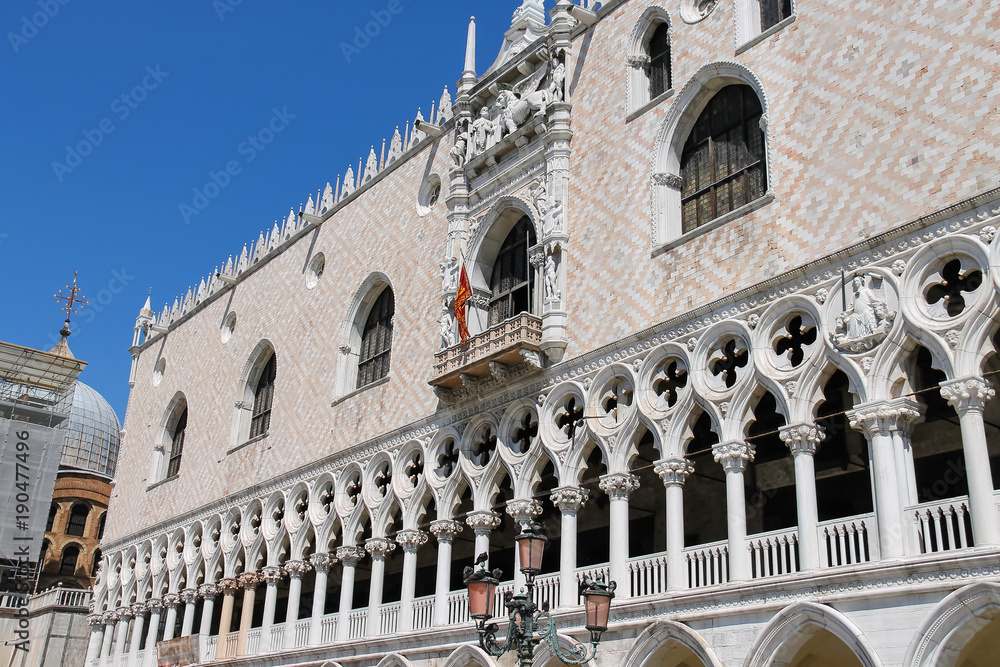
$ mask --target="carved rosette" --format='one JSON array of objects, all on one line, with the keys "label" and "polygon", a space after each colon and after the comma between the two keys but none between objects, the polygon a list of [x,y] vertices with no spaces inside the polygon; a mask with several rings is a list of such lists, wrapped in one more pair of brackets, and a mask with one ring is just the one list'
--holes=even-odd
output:
[{"label": "carved rosette", "polygon": [[627,500],[630,494],[639,488],[639,480],[636,475],[629,473],[611,473],[600,477],[599,488],[608,495],[611,500]]},{"label": "carved rosette", "polygon": [[363,547],[353,546],[344,546],[336,548],[336,556],[339,561],[343,562],[345,566],[355,567],[358,562],[364,558],[367,553]]},{"label": "carved rosette", "polygon": [[297,560],[292,560],[284,563],[284,568],[291,579],[300,579],[305,574],[311,570],[312,566],[309,562]]},{"label": "carved rosette", "polygon": [[366,540],[365,544],[365,548],[373,557],[380,557],[384,558],[385,555],[392,552],[396,548],[396,544],[392,541],[383,537],[374,537]]},{"label": "carved rosette", "polygon": [[405,529],[398,532],[395,537],[395,542],[407,553],[415,553],[419,547],[427,543],[428,537],[425,532],[415,529]]},{"label": "carved rosette", "polygon": [[163,596],[162,601],[165,608],[174,608],[178,607],[181,603],[181,598],[179,594],[167,594]]},{"label": "carved rosette", "polygon": [[961,379],[943,382],[940,386],[941,396],[961,415],[970,412],[983,412],[986,402],[994,397],[996,392],[991,383],[981,377],[970,377]]},{"label": "carved rosette", "polygon": [[437,520],[432,522],[429,527],[430,531],[435,537],[439,543],[451,543],[458,534],[462,532],[464,528],[459,521],[451,520]]},{"label": "carved rosette", "polygon": [[239,581],[236,578],[229,577],[221,579],[218,583],[218,589],[225,595],[233,595],[240,587]]},{"label": "carved rosette", "polygon": [[753,461],[755,456],[755,450],[753,446],[747,443],[739,441],[733,441],[725,443],[720,443],[713,446],[713,455],[715,461],[721,463],[726,472],[741,473],[745,471],[746,464]]},{"label": "carved rosette", "polygon": [[188,588],[180,591],[180,597],[184,604],[195,604],[199,597],[198,590],[194,588]]},{"label": "carved rosette", "polygon": [[213,584],[202,584],[198,589],[199,594],[203,599],[215,598],[219,593],[219,587]]},{"label": "carved rosette", "polygon": [[262,569],[262,575],[266,584],[269,585],[276,585],[285,577],[285,572],[283,568],[278,566],[268,566]]},{"label": "carved rosette", "polygon": [[516,499],[508,502],[506,508],[507,514],[513,518],[521,525],[528,525],[532,520],[541,515],[542,511],[542,506],[540,502],[534,499]]},{"label": "carved rosette", "polygon": [[871,440],[874,436],[890,436],[894,432],[908,432],[912,429],[912,425],[922,416],[921,405],[906,399],[893,399],[895,400],[865,404],[847,414],[850,425],[853,429],[862,431],[867,439]]},{"label": "carved rosette", "polygon": [[318,572],[328,572],[331,567],[337,562],[337,558],[328,553],[315,553],[309,556],[309,561],[313,567]]},{"label": "carved rosette", "polygon": [[578,512],[585,504],[589,495],[587,490],[581,487],[559,487],[552,491],[550,497],[553,504],[564,514]]},{"label": "carved rosette", "polygon": [[779,437],[791,451],[792,455],[804,454],[814,456],[825,434],[822,428],[814,424],[799,424],[784,427],[779,430]]},{"label": "carved rosette", "polygon": [[237,579],[242,587],[246,590],[254,589],[263,582],[263,578],[258,572],[246,572],[239,575]]},{"label": "carved rosette", "polygon": [[135,615],[131,606],[125,606],[117,608],[116,613],[122,621],[127,621]]},{"label": "carved rosette", "polygon": [[484,533],[488,533],[499,526],[501,522],[501,518],[492,510],[480,511],[470,513],[466,519],[466,524],[478,534]]},{"label": "carved rosette", "polygon": [[669,458],[657,462],[654,466],[654,472],[659,475],[665,486],[681,486],[685,483],[688,476],[694,472],[694,467],[690,462],[683,458]]}]

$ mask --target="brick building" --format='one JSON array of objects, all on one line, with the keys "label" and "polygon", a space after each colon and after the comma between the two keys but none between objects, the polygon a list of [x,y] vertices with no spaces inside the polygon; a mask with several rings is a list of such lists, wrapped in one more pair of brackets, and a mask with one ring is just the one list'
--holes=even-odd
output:
[{"label": "brick building", "polygon": [[[618,583],[611,621],[594,662],[632,666],[983,665],[1000,663],[999,407],[993,397],[998,358],[1000,95],[996,38],[1000,2],[835,3],[828,0],[680,0],[665,7],[645,0],[522,2],[493,65],[477,74],[473,22],[458,90],[326,188],[159,314],[146,305],[137,320],[126,428],[110,510],[87,664],[153,665],[155,642],[199,633],[205,661],[278,665],[495,665],[477,643],[462,584],[462,568],[484,551],[516,592],[523,583],[513,546],[516,526],[538,521],[550,537],[536,592],[553,610],[560,647],[588,640],[579,617],[577,582],[600,575]],[[465,343],[453,315],[463,265],[471,283]],[[534,660],[559,662],[545,643]]]}]

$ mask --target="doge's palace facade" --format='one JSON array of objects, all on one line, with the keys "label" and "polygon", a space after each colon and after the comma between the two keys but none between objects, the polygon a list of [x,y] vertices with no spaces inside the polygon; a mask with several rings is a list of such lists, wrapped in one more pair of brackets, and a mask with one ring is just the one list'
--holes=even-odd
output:
[{"label": "doge's palace facade", "polygon": [[[136,323],[130,396],[94,604],[87,666],[154,666],[157,642],[199,634],[203,659],[231,665],[492,666],[498,663],[478,647],[460,571],[482,552],[505,573],[501,592],[521,589],[513,539],[519,527],[536,520],[550,537],[536,594],[552,608],[562,646],[586,640],[576,587],[585,576],[617,581],[612,618],[595,660],[599,665],[973,667],[1000,664],[1000,411],[994,389],[1000,365],[1000,125],[998,1],[842,3],[825,0],[584,0],[522,1],[494,64],[477,74],[473,21],[458,87],[337,179],[158,314],[144,306]],[[471,285],[464,345],[453,312],[463,264]],[[544,643],[535,664],[560,663]]]}]

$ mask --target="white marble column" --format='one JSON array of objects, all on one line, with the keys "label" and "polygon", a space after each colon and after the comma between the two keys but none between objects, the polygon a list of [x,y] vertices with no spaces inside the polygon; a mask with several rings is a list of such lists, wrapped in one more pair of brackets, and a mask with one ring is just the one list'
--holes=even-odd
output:
[{"label": "white marble column", "polygon": [[975,547],[992,547],[1000,545],[1000,521],[995,504],[991,467],[983,418],[984,404],[995,396],[995,390],[989,382],[980,377],[969,377],[941,383],[941,394],[958,413],[961,427],[964,455],[969,488],[969,501]]},{"label": "white marble column", "polygon": [[670,458],[655,462],[654,471],[659,475],[665,486],[667,587],[670,591],[688,588],[688,577],[683,555],[685,534],[684,513],[684,497],[683,488],[688,476],[694,472],[694,468],[685,458]]},{"label": "white marble column", "polygon": [[265,584],[265,598],[261,631],[260,652],[263,653],[277,650],[281,647],[271,643],[277,597],[277,586],[285,576],[285,572],[280,566],[266,566],[261,571]]},{"label": "white marble column", "polygon": [[336,554],[343,567],[339,610],[336,637],[337,641],[344,641],[350,639],[350,616],[352,609],[354,583],[357,563],[366,555],[364,548],[355,546],[344,546],[337,549]]},{"label": "white marble column", "polygon": [[179,594],[166,594],[163,598],[163,602],[166,609],[165,629],[162,641],[167,641],[174,638],[177,618],[177,610],[181,602]]},{"label": "white marble column", "polygon": [[438,520],[430,523],[430,531],[437,540],[438,544],[434,610],[434,626],[441,626],[448,625],[449,621],[448,596],[450,589],[452,553],[453,540],[463,529],[462,523],[454,520]]},{"label": "white marble column", "polygon": [[336,558],[327,553],[315,553],[310,556],[309,561],[315,570],[315,582],[312,601],[312,611],[310,622],[308,645],[315,646],[321,644],[322,626],[322,621],[325,611],[329,568],[336,562]]},{"label": "white marble column", "polygon": [[407,632],[413,629],[413,604],[415,593],[417,562],[417,552],[420,546],[426,544],[428,538],[425,532],[415,529],[406,529],[398,532],[394,541],[402,548],[404,553],[400,607],[397,632]]},{"label": "white marble column", "polygon": [[138,662],[143,630],[145,621],[146,605],[142,603],[136,603],[131,606],[131,611],[134,617],[131,640],[128,655],[128,663],[129,667],[141,667]]},{"label": "white marble column", "polygon": [[88,643],[88,648],[84,663],[85,667],[90,667],[91,662],[100,657],[100,653],[105,631],[104,621],[101,614],[92,614],[87,617],[88,623],[91,627],[90,635]]},{"label": "white marble column", "polygon": [[214,609],[215,598],[219,591],[217,586],[213,584],[204,584],[199,587],[198,591],[203,600],[202,607],[202,613],[200,622],[199,633],[206,638],[211,635],[211,626]]},{"label": "white marble column", "polygon": [[621,598],[631,597],[631,585],[628,567],[629,549],[629,512],[628,499],[630,494],[639,488],[639,478],[633,474],[620,472],[605,475],[600,478],[599,486],[610,498],[610,547],[609,560],[610,580],[617,583],[616,597]]},{"label": "white marble column", "polygon": [[129,627],[132,616],[132,611],[131,607],[121,607],[116,610],[119,621],[116,630],[116,634],[114,656],[114,663],[116,667],[121,664],[121,660],[125,653],[125,645]]},{"label": "white marble column", "polygon": [[[519,528],[514,532],[518,534],[529,526],[542,512],[542,507],[540,502],[534,499],[513,499],[507,503],[506,510],[508,515],[512,517]],[[526,585],[526,578],[521,571],[520,550],[514,542],[514,574],[513,579],[515,592],[519,591]]]},{"label": "white marble column", "polygon": [[282,648],[287,650],[295,647],[295,626],[298,620],[302,583],[302,576],[311,570],[311,566],[307,561],[287,561],[284,567],[289,576],[289,594],[285,625],[282,640]]},{"label": "white marble column", "polygon": [[105,626],[105,630],[102,647],[99,656],[102,660],[106,660],[112,657],[113,645],[115,634],[115,630],[119,620],[117,613],[110,611],[104,613],[102,617]]},{"label": "white marble column", "polygon": [[745,581],[751,578],[751,568],[747,543],[746,508],[746,496],[744,486],[744,474],[747,463],[754,460],[755,449],[747,443],[738,441],[725,442],[713,445],[713,454],[715,461],[721,463],[726,473],[728,546],[730,579],[734,581]]},{"label": "white marble column", "polygon": [[466,524],[475,531],[475,548],[474,552],[476,557],[483,553],[489,553],[490,547],[489,540],[491,532],[500,525],[500,517],[492,510],[470,512],[466,519]]},{"label": "white marble column", "polygon": [[216,655],[218,659],[226,657],[233,657],[228,655],[227,648],[228,644],[227,639],[228,635],[232,633],[232,619],[235,602],[235,595],[240,586],[239,581],[235,578],[224,578],[218,582],[218,587],[223,595],[219,629],[217,651]]},{"label": "white marble column", "polygon": [[923,420],[925,409],[920,403],[907,399],[895,399],[895,403],[902,406],[906,406],[910,409],[900,412],[897,427],[892,433],[894,453],[899,483],[900,506],[904,509],[910,506],[918,504],[918,494],[916,480],[914,458],[911,439],[915,425]]},{"label": "white marble column", "polygon": [[246,655],[247,634],[251,628],[256,595],[256,588],[263,582],[263,578],[258,572],[244,572],[237,578],[243,589],[243,598],[238,638],[237,641],[236,656]]},{"label": "white marble column", "polygon": [[822,429],[814,424],[798,424],[784,427],[779,430],[780,439],[788,446],[793,457],[797,513],[798,538],[800,565],[802,570],[814,570],[820,568],[820,559],[818,529],[818,508],[816,490],[814,457],[818,447],[824,436]]},{"label": "white marble column", "polygon": [[899,492],[900,477],[893,445],[893,432],[899,430],[901,422],[911,421],[918,416],[910,405],[910,401],[896,399],[887,401],[865,403],[848,413],[851,427],[864,433],[870,445],[876,514],[878,523],[880,553],[883,560],[897,559],[905,555],[907,541],[904,535],[905,526]]},{"label": "white marble column", "polygon": [[193,588],[181,590],[180,597],[185,606],[182,624],[181,637],[189,636],[193,634],[194,617],[198,598],[198,590]]},{"label": "white marble column", "polygon": [[150,599],[145,603],[150,615],[148,622],[146,641],[146,652],[144,658],[144,663],[145,667],[155,667],[157,663],[155,653],[155,649],[158,639],[160,619],[164,605],[162,599]]},{"label": "white marble column", "polygon": [[578,602],[578,588],[576,580],[577,554],[577,519],[579,510],[584,506],[588,496],[587,490],[580,487],[558,487],[551,492],[550,498],[554,506],[558,508],[561,513],[560,560],[560,595],[559,606],[563,608],[576,606]]},{"label": "white marble column", "polygon": [[382,604],[386,555],[394,550],[396,546],[393,542],[383,537],[374,537],[366,540],[365,549],[372,557],[368,610],[367,615],[366,636],[373,637],[381,635],[381,608]]}]

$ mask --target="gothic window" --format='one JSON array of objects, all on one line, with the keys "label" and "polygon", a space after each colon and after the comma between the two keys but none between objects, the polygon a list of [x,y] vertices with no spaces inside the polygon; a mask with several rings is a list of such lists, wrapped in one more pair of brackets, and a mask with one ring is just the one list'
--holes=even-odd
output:
[{"label": "gothic window", "polygon": [[758,0],[760,5],[761,32],[769,29],[792,14],[791,0]]},{"label": "gothic window", "polygon": [[86,524],[89,513],[89,508],[83,504],[77,504],[72,508],[67,525],[66,534],[76,536],[83,536],[85,531]]},{"label": "gothic window", "polygon": [[102,557],[102,553],[100,549],[96,549],[92,561],[90,575],[92,578],[96,578],[101,563]]},{"label": "gothic window", "polygon": [[64,549],[59,572],[60,575],[69,576],[75,575],[77,563],[79,556],[79,548],[75,546],[69,546]]},{"label": "gothic window", "polygon": [[670,50],[669,27],[666,23],[661,23],[654,32],[648,44],[650,99],[654,99],[668,90],[672,87],[670,64]]},{"label": "gothic window", "polygon": [[172,477],[178,474],[180,465],[183,448],[188,417],[188,408],[185,406],[174,428],[171,440],[171,444],[168,463],[167,478]]},{"label": "gothic window", "polygon": [[511,230],[501,246],[495,261],[490,280],[491,297],[488,313],[488,326],[492,327],[522,312],[533,312],[534,274],[528,260],[528,249],[537,243],[531,220],[525,215]]},{"label": "gothic window", "polygon": [[97,539],[99,540],[103,539],[107,513],[106,512],[101,515],[99,520],[98,525]]},{"label": "gothic window", "polygon": [[269,429],[276,373],[276,357],[273,353],[263,369],[254,392],[254,397],[249,436],[251,439],[267,433]]},{"label": "gothic window", "polygon": [[736,84],[724,87],[713,97],[699,117],[686,141],[681,158],[682,192],[682,233],[688,232],[750,202],[763,196],[767,190],[764,150],[764,134],[760,127],[762,112],[760,100],[749,86]]},{"label": "gothic window", "polygon": [[394,311],[394,296],[391,289],[385,288],[371,308],[362,333],[357,376],[357,388],[361,388],[386,376],[389,374]]},{"label": "gothic window", "polygon": [[58,510],[58,506],[56,503],[52,503],[49,512],[45,529],[46,532],[51,532],[53,529],[54,521]]}]

